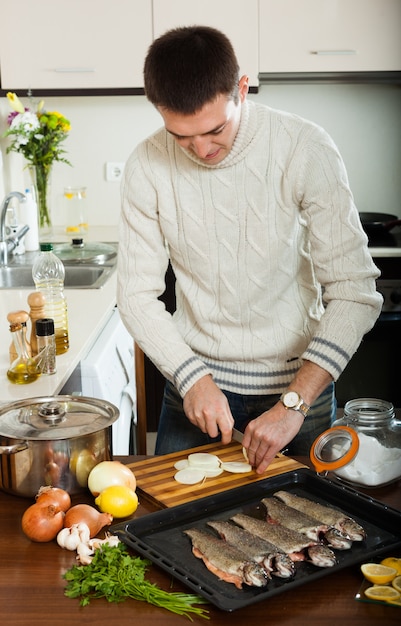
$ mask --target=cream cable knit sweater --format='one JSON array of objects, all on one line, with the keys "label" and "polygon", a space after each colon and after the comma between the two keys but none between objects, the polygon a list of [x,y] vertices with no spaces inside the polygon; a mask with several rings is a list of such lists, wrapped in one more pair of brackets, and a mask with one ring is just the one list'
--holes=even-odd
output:
[{"label": "cream cable knit sweater", "polygon": [[[244,394],[279,393],[287,386],[304,359],[317,363],[337,379],[368,330],[372,327],[380,312],[382,300],[374,287],[378,272],[372,261],[348,184],[345,167],[333,141],[321,128],[296,116],[247,101],[243,105],[240,128],[230,154],[218,165],[206,166],[181,148],[163,129],[137,147],[127,162],[122,189],[123,200],[119,251],[118,304],[122,318],[135,340],[166,377],[174,383],[182,396],[201,377],[210,372],[221,388]],[[176,276],[177,311],[172,318],[157,298],[164,290],[164,278],[169,256]],[[323,308],[321,284],[325,290]]]}]

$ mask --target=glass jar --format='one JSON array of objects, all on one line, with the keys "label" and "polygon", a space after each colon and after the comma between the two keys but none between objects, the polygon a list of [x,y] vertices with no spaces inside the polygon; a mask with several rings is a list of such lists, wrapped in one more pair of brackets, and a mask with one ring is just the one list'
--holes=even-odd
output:
[{"label": "glass jar", "polygon": [[333,423],[333,428],[327,431],[317,439],[314,445],[318,461],[318,471],[333,471],[338,478],[354,485],[365,487],[378,487],[392,482],[401,477],[401,423],[396,420],[394,407],[390,402],[373,398],[359,398],[347,402],[344,408],[344,415]]}]

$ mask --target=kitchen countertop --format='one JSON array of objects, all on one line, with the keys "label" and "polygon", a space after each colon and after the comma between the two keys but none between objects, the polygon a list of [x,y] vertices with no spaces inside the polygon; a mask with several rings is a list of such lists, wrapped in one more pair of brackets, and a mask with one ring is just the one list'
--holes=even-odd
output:
[{"label": "kitchen countertop", "polygon": [[[60,391],[82,358],[88,351],[109,318],[116,303],[116,286],[117,278],[115,270],[111,277],[101,289],[68,289],[64,291],[67,300],[70,348],[65,354],[57,356],[57,373],[49,376],[42,376],[35,382],[23,385],[12,384],[8,380],[6,374],[9,364],[9,357],[8,350],[11,343],[11,337],[7,320],[7,315],[10,311],[23,309],[28,312],[27,296],[33,289],[13,289],[0,291],[0,403],[8,403],[27,398],[57,395]],[[117,229],[112,227],[92,227],[86,239],[90,241],[117,241]],[[71,238],[56,231],[49,239],[58,242],[67,241]]]},{"label": "kitchen countertop", "polygon": [[[142,602],[131,600],[118,604],[109,603],[104,599],[92,600],[89,606],[80,607],[78,600],[64,597],[65,582],[62,578],[63,573],[72,566],[75,560],[75,553],[62,550],[55,541],[43,544],[30,542],[22,532],[20,524],[22,514],[30,504],[31,500],[0,492],[0,610],[3,620],[10,626],[64,626],[68,624],[85,624],[131,626],[134,622],[146,626],[174,626],[191,623],[188,619]],[[218,626],[242,626],[246,623],[261,624],[269,623],[275,626],[298,626],[307,623],[311,626],[338,626],[342,623],[364,626],[396,625],[400,623],[401,608],[355,601],[355,596],[361,585],[363,579],[358,565],[328,575],[314,582],[297,587],[267,600],[230,613],[209,605],[201,605],[209,610],[210,621],[195,616],[192,623]],[[401,480],[391,485],[364,492],[394,508],[401,509]],[[166,590],[189,592],[183,585],[155,566],[150,566],[146,577]],[[134,517],[143,516],[156,510],[154,505],[142,500]],[[73,496],[73,504],[80,502],[94,503],[89,493]],[[117,457],[124,462],[130,463],[145,457]],[[302,463],[309,463],[306,458],[298,458]],[[399,549],[393,556],[401,557]]]}]

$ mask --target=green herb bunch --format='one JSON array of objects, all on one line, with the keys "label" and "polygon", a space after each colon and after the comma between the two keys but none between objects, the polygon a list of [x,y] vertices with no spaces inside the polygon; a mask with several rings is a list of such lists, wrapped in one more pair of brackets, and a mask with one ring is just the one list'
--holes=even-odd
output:
[{"label": "green herb bunch", "polygon": [[192,605],[206,602],[199,596],[190,594],[164,591],[154,584],[145,579],[145,574],[150,562],[139,557],[132,557],[123,543],[117,546],[110,546],[106,544],[96,550],[92,562],[88,565],[74,565],[62,577],[67,581],[65,595],[70,598],[80,598],[81,606],[89,605],[91,599],[104,597],[110,602],[118,603],[130,598],[141,601],[145,601],[153,605],[164,608],[174,613],[185,616],[192,620],[191,613],[209,620],[206,610]]}]

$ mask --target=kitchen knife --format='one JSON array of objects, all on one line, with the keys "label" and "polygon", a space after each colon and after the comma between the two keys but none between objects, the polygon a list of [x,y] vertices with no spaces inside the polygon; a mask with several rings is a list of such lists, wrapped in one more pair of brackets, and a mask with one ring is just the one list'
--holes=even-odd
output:
[{"label": "kitchen knife", "polygon": [[242,444],[243,439],[243,435],[244,436],[242,432],[234,428],[233,427],[232,434],[232,439]]}]

